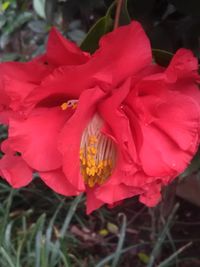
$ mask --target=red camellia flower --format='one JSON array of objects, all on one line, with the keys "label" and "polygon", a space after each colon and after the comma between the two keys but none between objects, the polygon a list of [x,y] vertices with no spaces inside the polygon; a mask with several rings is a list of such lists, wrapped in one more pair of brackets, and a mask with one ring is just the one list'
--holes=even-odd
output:
[{"label": "red camellia flower", "polygon": [[149,206],[155,206],[159,201],[161,188],[168,184],[186,168],[197,150],[199,144],[200,112],[200,97],[197,83],[199,79],[197,71],[198,65],[197,60],[189,50],[179,49],[166,69],[153,63],[149,41],[139,23],[133,21],[130,25],[121,27],[103,37],[100,41],[99,49],[92,55],[83,52],[73,44],[63,38],[55,29],[51,31],[47,46],[46,54],[28,63],[4,63],[0,65],[0,92],[2,96],[0,103],[0,121],[8,124],[9,130],[8,138],[2,143],[1,149],[5,154],[0,163],[0,173],[13,187],[22,187],[31,181],[33,172],[37,172],[45,183],[58,193],[68,196],[77,195],[85,191],[87,195],[87,213],[91,212],[104,204],[114,204],[123,199],[138,195],[141,202]]}]

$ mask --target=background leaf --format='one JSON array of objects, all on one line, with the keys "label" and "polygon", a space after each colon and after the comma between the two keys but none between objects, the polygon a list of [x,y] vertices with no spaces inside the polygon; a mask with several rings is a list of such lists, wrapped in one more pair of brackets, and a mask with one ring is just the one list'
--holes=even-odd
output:
[{"label": "background leaf", "polygon": [[[46,18],[45,11],[45,4],[46,0],[33,0],[33,5],[34,9],[38,16],[40,16],[40,17],[45,19]],[[51,0],[47,0],[49,1]]]},{"label": "background leaf", "polygon": [[[95,52],[98,47],[99,41],[102,36],[109,32],[113,29],[114,19],[115,10],[116,6],[116,2],[113,2],[109,8],[105,16],[99,19],[93,26],[88,33],[86,37],[83,41],[80,46],[83,50],[91,53]],[[122,11],[120,16],[119,25],[124,25],[129,24],[131,20],[127,9],[127,0],[123,2]]]}]

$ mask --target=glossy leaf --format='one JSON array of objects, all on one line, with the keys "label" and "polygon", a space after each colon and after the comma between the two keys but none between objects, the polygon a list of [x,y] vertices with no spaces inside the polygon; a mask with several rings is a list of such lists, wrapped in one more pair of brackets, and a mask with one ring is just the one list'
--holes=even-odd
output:
[{"label": "glossy leaf", "polygon": [[46,18],[45,11],[45,0],[33,0],[33,5],[34,9],[38,16],[40,16],[40,17],[45,19]]},{"label": "glossy leaf", "polygon": [[[113,29],[114,19],[116,6],[116,2],[113,2],[109,8],[105,16],[101,18],[94,24],[81,44],[81,49],[91,53],[95,52],[98,47],[98,44],[101,37],[105,34],[109,32]],[[127,9],[127,0],[123,2],[123,5],[121,11],[120,19],[119,22],[119,26],[128,24],[131,20]]]},{"label": "glossy leaf", "polygon": [[81,46],[80,46],[82,50],[87,51],[91,53],[95,52],[98,47],[99,40],[101,37],[112,29],[113,22],[111,18],[106,18],[108,17],[104,16],[96,22],[96,24],[91,28],[86,37],[81,44]]},{"label": "glossy leaf", "polygon": [[189,166],[180,176],[182,178],[188,177],[198,171],[200,167],[200,154],[198,153],[197,153],[191,162]]},{"label": "glossy leaf", "polygon": [[169,63],[171,60],[173,56],[174,55],[170,52],[164,50],[156,49],[152,49],[153,57],[156,63],[157,63],[162,66],[166,66],[165,67],[169,65]]}]

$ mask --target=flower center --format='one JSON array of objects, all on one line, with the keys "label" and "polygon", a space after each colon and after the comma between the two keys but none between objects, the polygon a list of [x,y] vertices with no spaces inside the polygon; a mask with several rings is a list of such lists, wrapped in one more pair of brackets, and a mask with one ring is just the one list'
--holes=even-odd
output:
[{"label": "flower center", "polygon": [[101,128],[103,124],[103,120],[101,119],[99,115],[95,114],[95,115],[90,122],[84,131],[81,141],[80,151],[81,173],[83,177],[85,183],[90,187],[94,187],[95,185],[99,185],[103,184],[112,173],[115,164],[116,158],[116,149],[113,141],[102,133],[101,132]]}]

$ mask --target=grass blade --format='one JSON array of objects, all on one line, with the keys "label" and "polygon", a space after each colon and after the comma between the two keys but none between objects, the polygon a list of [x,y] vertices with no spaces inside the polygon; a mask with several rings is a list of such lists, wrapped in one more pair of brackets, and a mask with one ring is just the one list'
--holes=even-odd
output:
[{"label": "grass blade", "polygon": [[189,243],[179,249],[174,253],[171,255],[166,259],[157,266],[159,267],[168,267],[171,262],[176,259],[176,257],[186,249],[192,245],[192,242],[189,242]]},{"label": "grass blade", "polygon": [[122,220],[122,226],[120,232],[119,240],[117,246],[117,248],[115,254],[114,259],[112,263],[111,267],[116,267],[119,261],[119,260],[121,253],[123,245],[125,238],[126,229],[127,221],[125,214],[120,214],[120,217],[121,215],[123,219]]},{"label": "grass blade", "polygon": [[160,234],[158,238],[154,247],[150,256],[149,262],[147,266],[148,267],[153,267],[154,265],[154,263],[158,255],[159,255],[160,249],[167,235],[168,231],[168,229],[176,212],[179,207],[179,204],[176,204],[173,209],[168,219],[164,228]]},{"label": "grass blade", "polygon": [[7,254],[6,250],[2,247],[1,246],[0,251],[3,257],[7,260],[8,264],[9,267],[15,267],[15,265],[8,254]]}]

